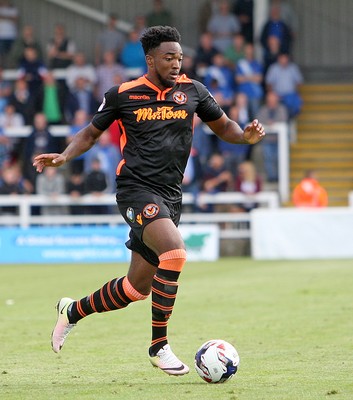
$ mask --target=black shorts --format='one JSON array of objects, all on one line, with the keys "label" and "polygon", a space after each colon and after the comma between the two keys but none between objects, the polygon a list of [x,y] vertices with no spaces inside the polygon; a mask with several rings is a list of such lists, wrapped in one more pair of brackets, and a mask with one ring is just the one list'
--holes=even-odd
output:
[{"label": "black shorts", "polygon": [[164,218],[170,218],[177,227],[179,224],[181,213],[181,200],[175,203],[166,200],[160,196],[150,192],[142,190],[131,191],[119,190],[116,199],[120,213],[131,228],[129,235],[130,239],[126,243],[127,248],[138,253],[149,263],[157,267],[159,264],[158,256],[148,247],[143,243],[142,238],[144,228],[151,222],[157,219]]}]

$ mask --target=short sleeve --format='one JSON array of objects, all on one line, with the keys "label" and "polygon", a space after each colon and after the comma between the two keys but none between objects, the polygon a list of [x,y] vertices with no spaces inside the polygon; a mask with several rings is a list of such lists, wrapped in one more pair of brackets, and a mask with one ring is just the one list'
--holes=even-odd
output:
[{"label": "short sleeve", "polygon": [[220,106],[211,94],[203,84],[199,82],[194,80],[194,84],[199,94],[200,99],[199,104],[196,109],[196,113],[203,122],[207,122],[216,120],[220,118],[224,113]]},{"label": "short sleeve", "polygon": [[102,102],[92,119],[92,123],[97,129],[101,130],[105,130],[109,128],[112,123],[116,120],[120,118],[118,96],[118,86],[114,86],[107,92],[105,94]]}]

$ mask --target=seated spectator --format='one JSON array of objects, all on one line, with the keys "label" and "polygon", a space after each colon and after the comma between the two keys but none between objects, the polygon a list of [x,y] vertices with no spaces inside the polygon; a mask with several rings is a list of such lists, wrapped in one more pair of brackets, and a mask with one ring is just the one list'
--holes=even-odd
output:
[{"label": "seated spectator", "polygon": [[[85,193],[88,194],[99,197],[105,192],[108,186],[106,174],[102,171],[100,160],[96,158],[93,158],[89,166],[89,172],[85,176],[84,184],[85,188]],[[85,207],[89,214],[105,214],[109,212],[109,207],[105,205],[93,205],[91,206]]]},{"label": "seated spectator", "polygon": [[279,54],[281,54],[281,45],[279,40],[277,36],[273,35],[269,35],[267,39],[267,48],[264,52],[264,77],[265,77],[270,66],[276,62],[278,58]]},{"label": "seated spectator", "polygon": [[231,45],[228,46],[223,53],[225,58],[228,65],[231,69],[235,69],[237,64],[239,60],[244,58],[245,56],[245,39],[243,35],[244,34],[238,33],[233,36]]},{"label": "seated spectator", "polygon": [[112,87],[116,84],[116,77],[118,74],[121,78],[121,82],[125,82],[127,79],[125,68],[120,64],[116,62],[115,52],[111,51],[106,51],[103,55],[103,62],[99,64],[96,68],[96,75],[97,79],[96,83],[95,94],[97,101],[101,102],[103,99],[105,93]]},{"label": "seated spectator", "polygon": [[305,173],[304,177],[295,187],[293,191],[292,198],[293,202],[296,207],[328,207],[328,195],[326,190],[319,182],[317,172],[310,170]]},{"label": "seated spectator", "polygon": [[21,154],[20,145],[20,141],[18,137],[9,137],[4,135],[3,132],[6,129],[13,129],[23,127],[25,123],[23,116],[19,113],[16,112],[15,107],[11,104],[7,104],[3,113],[0,113],[0,169],[6,163],[12,163],[18,160]]},{"label": "seated spectator", "polygon": [[140,41],[138,32],[133,30],[129,34],[128,39],[121,51],[121,62],[126,69],[126,72],[129,78],[130,79],[134,79],[142,75],[147,72],[147,68],[145,59],[145,55]]},{"label": "seated spectator", "polygon": [[202,170],[206,165],[212,153],[217,145],[215,142],[217,138],[210,129],[207,124],[205,124],[195,113],[194,120],[194,128],[193,143],[193,147],[197,153],[201,166]]},{"label": "seated spectator", "polygon": [[[66,186],[67,193],[74,199],[77,199],[84,195],[85,193],[84,175],[78,171],[74,171],[69,174],[69,179]],[[81,205],[72,205],[68,208],[71,215],[80,215],[85,214],[85,207]]]},{"label": "seated spectator", "polygon": [[171,12],[166,8],[163,0],[153,0],[152,2],[153,10],[146,15],[146,22],[148,27],[161,25],[162,26],[172,26],[173,24],[173,16]]},{"label": "seated spectator", "polygon": [[61,215],[65,213],[65,207],[58,205],[52,205],[57,197],[57,196],[65,193],[65,179],[61,171],[56,168],[46,168],[42,174],[38,174],[36,180],[36,194],[43,195],[48,197],[48,205],[42,206],[40,207],[40,211],[41,215]]},{"label": "seated spectator", "polygon": [[303,77],[297,64],[290,60],[290,56],[286,53],[281,53],[278,57],[278,61],[270,66],[265,77],[265,82],[268,90],[272,90],[279,96],[282,103],[288,108],[289,118],[293,118],[300,113],[302,106],[302,99],[299,93],[299,87],[303,82]]},{"label": "seated spectator", "polygon": [[205,75],[206,69],[212,65],[214,56],[220,52],[214,47],[212,35],[208,32],[204,32],[200,37],[198,46],[197,47],[195,56],[194,61],[194,68],[197,75],[202,79]]},{"label": "seated spectator", "polygon": [[275,130],[275,124],[280,122],[287,123],[288,117],[288,113],[286,107],[280,103],[279,97],[274,91],[270,91],[266,94],[265,103],[260,108],[257,117],[266,128],[266,136],[260,145],[262,146],[264,166],[268,182],[278,182],[278,141],[277,134]]},{"label": "seated spectator", "polygon": [[[237,173],[235,177],[234,190],[242,193],[248,195],[253,195],[262,191],[262,180],[260,176],[256,170],[255,165],[252,161],[246,160],[239,164],[237,169]],[[233,207],[230,211],[237,212],[235,211],[249,212],[253,209],[258,207],[258,204],[255,202],[246,202]]]},{"label": "seated spectator", "polygon": [[200,80],[200,77],[196,74],[194,62],[194,58],[192,56],[185,54],[184,53],[183,60],[181,70],[180,69],[180,74],[185,74],[188,78],[193,79]]},{"label": "seated spectator", "polygon": [[213,14],[208,22],[207,29],[212,35],[214,45],[217,50],[222,53],[231,45],[233,35],[241,31],[241,27],[240,23],[238,19],[235,15],[230,12],[230,4],[228,0],[220,0],[217,12]]},{"label": "seated spectator", "polygon": [[221,86],[221,81],[220,81],[216,78],[215,78],[207,85],[209,90],[212,95],[216,100],[220,106],[221,106],[225,113],[228,113],[230,107],[233,101],[234,95],[234,93],[230,86],[226,85],[227,86]]},{"label": "seated spectator", "polygon": [[66,84],[69,90],[73,90],[75,87],[75,83],[78,78],[83,78],[86,82],[87,88],[92,91],[97,80],[95,67],[87,62],[85,54],[82,52],[76,52],[73,58],[73,62],[67,67],[66,72]]},{"label": "seated spectator", "polygon": [[6,104],[8,103],[10,95],[11,95],[12,91],[12,86],[10,82],[3,79],[3,70],[0,66],[0,112],[3,112]]},{"label": "seated spectator", "polygon": [[226,64],[225,58],[222,53],[218,53],[213,57],[213,61],[212,65],[207,68],[205,72],[204,81],[205,86],[210,90],[212,85],[216,80],[220,89],[234,92],[233,75],[231,70]]},{"label": "seated spectator", "polygon": [[27,81],[24,79],[17,79],[14,84],[14,88],[11,94],[8,99],[9,104],[12,104],[15,108],[16,112],[21,114],[23,117],[26,125],[32,125],[35,112],[35,101],[36,99],[31,96],[29,90]]},{"label": "seated spectator", "polygon": [[0,65],[7,66],[8,58],[10,52],[14,42],[16,40],[18,33],[17,28],[19,17],[19,12],[18,8],[13,5],[9,0],[1,0],[0,3]]},{"label": "seated spectator", "polygon": [[83,110],[89,115],[90,119],[97,110],[99,104],[95,97],[94,92],[88,88],[86,78],[78,77],[75,82],[74,88],[68,92],[65,102],[65,112],[66,120],[71,123],[77,110]]},{"label": "seated spectator", "polygon": [[237,84],[237,88],[238,92],[246,94],[249,104],[250,118],[253,119],[259,108],[263,98],[264,93],[262,85],[263,77],[263,65],[255,59],[254,52],[254,45],[248,42],[245,46],[245,58],[238,61],[235,73],[235,80]]},{"label": "seated spectator", "polygon": [[67,34],[65,25],[59,23],[55,25],[54,30],[53,36],[48,42],[46,52],[47,50],[48,65],[50,69],[65,69],[72,63],[74,55],[76,52],[76,44]]},{"label": "seated spectator", "polygon": [[34,29],[33,25],[27,24],[22,27],[21,36],[17,38],[12,47],[10,55],[11,63],[12,67],[18,68],[20,64],[24,59],[24,52],[25,48],[29,47],[33,47],[36,49],[39,59],[42,60],[44,59],[42,48],[40,41],[36,38]]},{"label": "seated spectator", "polygon": [[108,18],[104,27],[98,35],[95,45],[95,65],[97,66],[103,62],[103,56],[106,52],[111,51],[114,53],[115,61],[119,62],[121,51],[126,41],[126,36],[124,33],[117,31],[118,16],[112,12],[108,17]]},{"label": "seated spectator", "polygon": [[36,97],[43,84],[43,80],[48,71],[43,61],[39,59],[37,51],[35,47],[26,47],[24,51],[24,57],[23,61],[19,64],[18,77],[20,79],[25,79],[28,84],[28,89],[31,96]]}]

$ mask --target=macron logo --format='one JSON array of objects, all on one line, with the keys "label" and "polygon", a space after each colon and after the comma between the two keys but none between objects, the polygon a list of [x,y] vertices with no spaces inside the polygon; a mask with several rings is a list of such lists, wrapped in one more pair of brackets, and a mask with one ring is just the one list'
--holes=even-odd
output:
[{"label": "macron logo", "polygon": [[150,100],[150,96],[146,95],[129,95],[129,99],[136,100]]}]

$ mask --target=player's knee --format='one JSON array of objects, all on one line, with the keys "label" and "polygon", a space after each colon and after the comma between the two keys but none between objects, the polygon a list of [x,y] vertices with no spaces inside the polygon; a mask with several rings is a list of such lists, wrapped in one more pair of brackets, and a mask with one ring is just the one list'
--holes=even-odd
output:
[{"label": "player's knee", "polygon": [[178,248],[173,250],[162,253],[159,257],[160,264],[159,267],[165,270],[168,270],[177,272],[181,272],[186,260],[186,250],[182,248]]},{"label": "player's knee", "polygon": [[125,294],[129,297],[130,300],[134,301],[145,300],[149,295],[151,291],[151,286],[137,287],[135,287],[132,285],[127,277],[125,277],[123,282],[123,286]]}]

